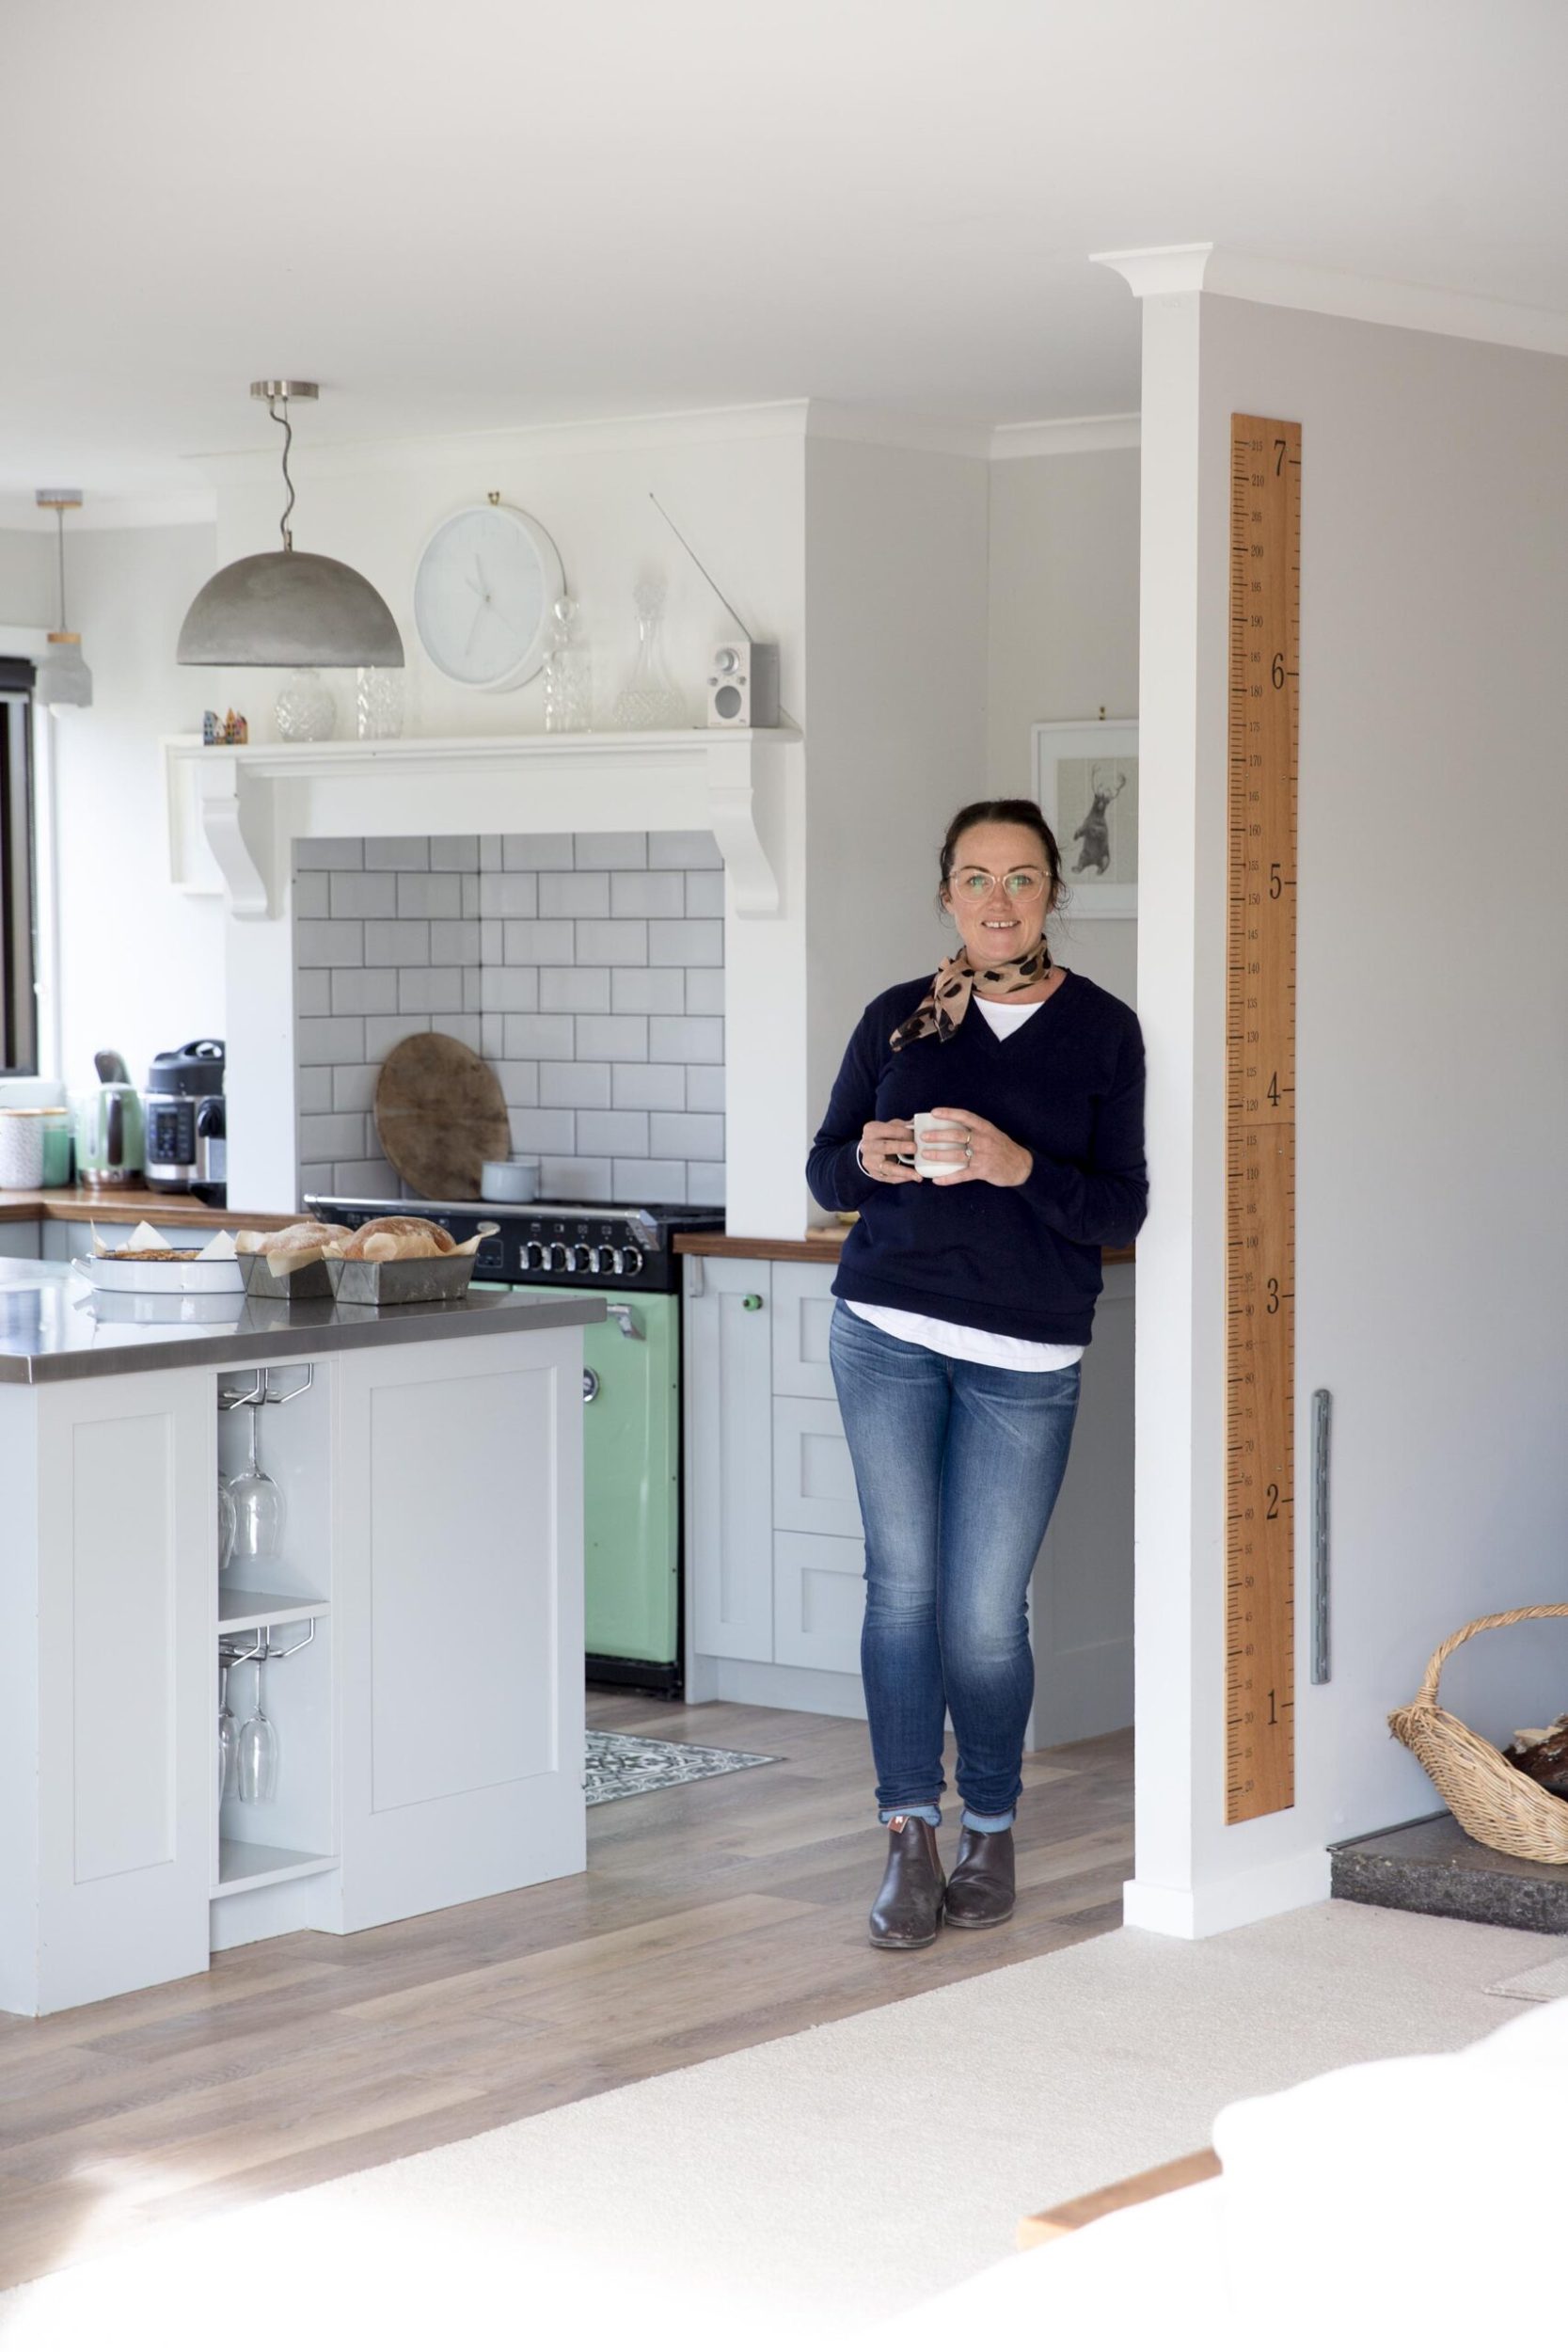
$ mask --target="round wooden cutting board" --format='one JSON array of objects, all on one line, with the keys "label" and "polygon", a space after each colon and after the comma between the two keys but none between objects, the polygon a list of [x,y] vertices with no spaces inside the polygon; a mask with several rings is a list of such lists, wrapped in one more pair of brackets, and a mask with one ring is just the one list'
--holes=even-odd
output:
[{"label": "round wooden cutting board", "polygon": [[396,1172],[425,1200],[478,1200],[483,1163],[508,1157],[511,1146],[509,1120],[499,1083],[488,1064],[461,1041],[440,1033],[412,1035],[399,1042],[381,1064],[372,1111],[382,1149]]}]

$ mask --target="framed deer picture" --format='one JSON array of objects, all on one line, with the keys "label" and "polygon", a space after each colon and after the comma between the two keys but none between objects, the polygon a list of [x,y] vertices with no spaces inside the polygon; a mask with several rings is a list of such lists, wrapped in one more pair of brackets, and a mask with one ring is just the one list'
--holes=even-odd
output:
[{"label": "framed deer picture", "polygon": [[1040,723],[1032,728],[1034,790],[1057,840],[1068,894],[1065,911],[1069,918],[1135,917],[1137,910],[1138,848],[1138,767],[1136,722],[1091,721]]}]

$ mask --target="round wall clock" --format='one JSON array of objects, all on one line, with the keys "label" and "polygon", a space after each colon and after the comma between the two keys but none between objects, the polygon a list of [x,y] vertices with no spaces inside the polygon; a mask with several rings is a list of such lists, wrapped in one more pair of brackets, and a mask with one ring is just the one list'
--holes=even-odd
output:
[{"label": "round wall clock", "polygon": [[541,669],[546,644],[552,605],[564,592],[563,573],[558,551],[545,529],[530,516],[493,498],[488,502],[461,509],[435,528],[418,561],[414,589],[415,621],[423,650],[441,674],[453,682],[483,691],[520,687]]}]

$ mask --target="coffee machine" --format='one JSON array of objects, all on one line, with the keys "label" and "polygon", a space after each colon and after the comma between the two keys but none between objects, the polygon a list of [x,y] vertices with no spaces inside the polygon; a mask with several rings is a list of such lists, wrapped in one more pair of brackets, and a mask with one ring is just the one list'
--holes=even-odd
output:
[{"label": "coffee machine", "polygon": [[225,1046],[222,1041],[200,1039],[153,1057],[145,1091],[146,1179],[151,1188],[188,1191],[211,1206],[227,1205],[226,1163]]}]

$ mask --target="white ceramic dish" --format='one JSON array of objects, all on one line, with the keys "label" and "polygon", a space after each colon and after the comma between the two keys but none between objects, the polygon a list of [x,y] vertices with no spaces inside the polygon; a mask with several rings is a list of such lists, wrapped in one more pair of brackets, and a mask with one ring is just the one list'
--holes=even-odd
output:
[{"label": "white ceramic dish", "polygon": [[238,1330],[244,1308],[243,1293],[238,1296],[232,1292],[139,1294],[99,1290],[78,1304],[100,1324],[184,1324]]},{"label": "white ceramic dish", "polygon": [[147,1296],[188,1296],[243,1293],[245,1288],[244,1271],[236,1258],[183,1261],[94,1258],[73,1258],[71,1270],[101,1293]]}]

